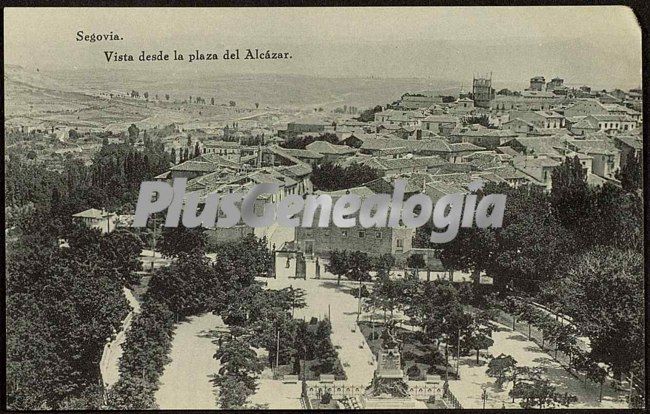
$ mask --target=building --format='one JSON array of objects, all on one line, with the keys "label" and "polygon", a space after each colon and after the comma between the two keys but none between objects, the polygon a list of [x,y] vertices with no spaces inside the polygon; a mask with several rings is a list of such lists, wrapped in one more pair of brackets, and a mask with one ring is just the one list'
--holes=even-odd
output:
[{"label": "building", "polygon": [[384,176],[405,173],[423,172],[439,170],[442,167],[446,166],[449,162],[437,156],[426,156],[424,157],[387,158],[385,157],[373,157],[363,162],[363,164],[377,171],[379,175]]},{"label": "building", "polygon": [[631,131],[637,128],[637,122],[629,116],[625,115],[601,114],[587,116],[583,121],[587,121],[593,125],[598,125],[598,130],[610,134],[615,134],[621,132]]},{"label": "building", "polygon": [[546,86],[546,91],[553,92],[559,90],[565,89],[566,88],[563,84],[564,80],[558,77],[552,79],[548,82]]},{"label": "building", "polygon": [[206,141],[202,143],[202,154],[214,154],[219,156],[229,161],[238,162],[242,153],[242,148],[241,144],[237,142],[221,141]]},{"label": "building", "polygon": [[563,116],[556,112],[548,110],[541,111],[513,111],[509,114],[511,119],[517,118],[528,122],[538,129],[558,129],[563,128],[565,124]]},{"label": "building", "polygon": [[498,111],[508,111],[512,110],[525,111],[532,111],[549,110],[560,104],[565,98],[551,92],[541,91],[528,91],[522,91],[520,95],[499,95],[491,102],[490,109]]},{"label": "building", "polygon": [[115,230],[117,217],[116,213],[111,213],[104,210],[100,210],[93,208],[77,213],[72,216],[74,220],[83,223],[90,228],[94,228],[100,230],[103,234],[109,233]]},{"label": "building", "polygon": [[567,147],[571,150],[583,154],[588,155],[592,157],[592,173],[604,179],[615,179],[616,174],[620,168],[620,150],[611,141],[607,140],[581,139],[573,139],[567,141]]},{"label": "building", "polygon": [[530,85],[528,90],[533,91],[540,91],[544,90],[545,86],[545,78],[542,76],[536,76],[530,79]]},{"label": "building", "polygon": [[489,77],[479,78],[473,77],[473,90],[472,94],[475,107],[482,108],[490,108],[491,101],[494,100],[495,92],[491,85],[491,73]]},{"label": "building", "polygon": [[334,132],[334,123],[318,119],[303,119],[287,123],[287,130],[278,130],[278,136],[285,138],[293,138],[302,133],[315,133]]},{"label": "building", "polygon": [[593,99],[581,99],[576,102],[572,105],[568,107],[564,110],[564,116],[566,117],[585,116],[595,114],[607,114],[608,112],[606,107],[601,103],[597,100]]},{"label": "building", "polygon": [[639,157],[643,157],[643,139],[639,136],[620,135],[615,138],[615,145],[621,150],[620,157],[620,162],[621,168],[625,167],[630,156]]},{"label": "building", "polygon": [[515,169],[519,170],[533,179],[532,183],[545,187],[545,189],[550,191],[552,187],[552,172],[555,167],[559,166],[561,162],[546,156],[537,156],[539,155],[529,156],[524,155],[522,156],[513,157],[512,164]]},{"label": "building", "polygon": [[338,145],[325,141],[316,141],[306,146],[306,150],[308,150],[322,155],[321,162],[326,163],[334,163],[339,159],[343,157],[347,157],[353,155],[358,151],[356,149],[349,147],[345,145]]},{"label": "building", "polygon": [[431,131],[438,135],[444,136],[448,135],[453,131],[456,126],[460,124],[460,119],[454,116],[446,115],[431,115],[424,118],[420,121],[421,125],[421,129],[424,131]]},{"label": "building", "polygon": [[470,129],[463,131],[455,132],[450,135],[450,140],[453,142],[465,142],[473,144],[477,146],[492,150],[499,146],[500,146],[519,135],[511,130],[496,129],[481,128],[477,129]]},{"label": "building", "polygon": [[162,173],[158,178],[172,179],[177,178],[186,178],[190,179],[213,172],[224,170],[234,171],[238,171],[243,167],[239,163],[226,159],[214,154],[204,154],[177,165],[173,166],[164,178]]},{"label": "building", "polygon": [[528,121],[515,117],[513,117],[517,115],[510,115],[510,121],[504,122],[501,126],[502,129],[511,131],[517,133],[524,133],[533,132],[535,128],[535,125]]},{"label": "building", "polygon": [[[389,253],[401,261],[405,260],[412,248],[412,240],[415,234],[415,229],[406,227],[394,228],[387,227],[381,228],[363,228],[357,221],[356,226],[348,228],[340,228],[335,226],[330,222],[330,227],[313,227],[309,228],[295,227],[295,242],[299,249],[307,255],[326,257],[334,250],[360,251],[374,257]],[[346,194],[356,194],[364,198],[376,193],[364,186],[326,193],[331,196],[334,204],[342,196]],[[314,223],[318,223],[319,215],[321,211],[320,208],[314,219]]]}]

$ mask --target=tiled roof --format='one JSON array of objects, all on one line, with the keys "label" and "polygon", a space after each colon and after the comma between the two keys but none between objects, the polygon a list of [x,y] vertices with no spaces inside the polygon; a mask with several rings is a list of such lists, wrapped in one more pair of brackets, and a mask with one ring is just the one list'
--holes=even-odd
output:
[{"label": "tiled roof", "polygon": [[619,151],[612,142],[604,140],[583,140],[575,139],[573,140],[569,140],[568,143],[570,147],[575,148],[576,152],[580,152],[588,154],[598,154],[613,155],[618,153]]},{"label": "tiled roof", "polygon": [[372,168],[386,171],[387,170],[392,170],[406,168],[430,168],[447,164],[446,161],[437,156],[430,156],[426,157],[400,158],[401,159],[388,158],[372,158],[363,163]]},{"label": "tiled roof", "polygon": [[306,146],[307,150],[315,152],[322,154],[332,154],[339,155],[350,154],[356,152],[356,150],[347,146],[343,145],[336,145],[326,141],[316,141]]},{"label": "tiled roof", "polygon": [[113,216],[116,214],[114,213],[110,213],[106,211],[92,208],[75,214],[74,213],[73,217],[85,218],[89,218],[100,219],[106,217]]},{"label": "tiled roof", "polygon": [[453,143],[449,144],[450,149],[454,152],[467,151],[478,151],[485,150],[485,148],[476,145],[468,142],[462,142],[460,143]]},{"label": "tiled roof", "polygon": [[316,152],[309,150],[297,149],[293,149],[283,148],[283,151],[288,154],[294,156],[298,158],[302,158],[319,159],[323,157],[323,155],[317,152]]},{"label": "tiled roof", "polygon": [[635,149],[640,150],[643,148],[643,141],[640,137],[636,136],[631,136],[619,135],[615,137],[615,139]]}]

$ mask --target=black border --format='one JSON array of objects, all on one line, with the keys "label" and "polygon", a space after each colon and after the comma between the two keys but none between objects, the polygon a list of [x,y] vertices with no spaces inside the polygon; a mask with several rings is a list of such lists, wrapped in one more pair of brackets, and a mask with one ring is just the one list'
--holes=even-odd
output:
[{"label": "black border", "polygon": [[[516,0],[406,0],[398,1],[376,0],[353,0],[349,1],[337,0],[296,0],[292,1],[272,0],[219,0],[215,1],[203,0],[186,1],[136,0],[129,1],[121,0],[108,0],[100,3],[90,0],[61,0],[57,1],[35,0],[4,0],[2,11],[4,24],[4,8],[9,7],[142,7],[379,7],[398,6],[441,7],[504,6],[511,7],[544,6],[612,6],[616,5],[629,7],[634,13],[642,32],[642,83],[650,78],[650,71],[647,64],[648,58],[648,25],[650,18],[650,0]],[[649,247],[647,241],[650,237],[648,203],[650,196],[650,168],[648,164],[650,150],[646,142],[643,149],[644,163],[644,249],[645,269],[646,361],[646,375],[650,365],[648,339],[650,331],[648,313],[650,294],[650,284],[647,276],[650,265],[648,258]],[[640,412],[650,411],[646,400],[646,409],[541,409],[534,412],[576,412],[597,413]],[[13,412],[6,409],[6,370],[0,376],[3,392],[0,398],[2,411]],[[642,85],[644,102],[643,117],[647,119],[650,94],[647,87]],[[490,409],[482,410],[466,409],[462,412],[479,412],[483,413],[511,411],[526,412],[519,410],[502,410]],[[225,412],[229,410],[198,410],[159,410],[155,412],[178,412],[182,411],[203,412]],[[2,295],[2,325],[6,327],[6,295]],[[3,339],[0,348],[6,362],[6,328],[1,333]],[[648,137],[649,121],[645,121],[643,128],[643,137]],[[406,409],[399,412],[427,412],[431,410],[420,410]],[[6,279],[2,277],[2,292],[6,292]],[[395,412],[390,410],[365,410],[365,412]],[[5,263],[6,250],[2,250],[1,263]],[[455,412],[455,410],[439,409],[434,412]],[[79,410],[59,412],[88,412],[93,410]],[[129,412],[147,412],[150,410],[130,410]],[[4,51],[4,30],[1,43]],[[116,410],[103,410],[107,412],[125,412]],[[301,410],[270,410],[280,412]],[[4,223],[4,209],[0,214]],[[255,411],[257,410],[236,410],[240,412]],[[646,379],[646,396],[649,387]],[[2,163],[4,167],[4,146]],[[4,64],[1,70],[4,76]],[[2,240],[6,236],[2,231]],[[1,113],[4,115],[4,104]]]}]

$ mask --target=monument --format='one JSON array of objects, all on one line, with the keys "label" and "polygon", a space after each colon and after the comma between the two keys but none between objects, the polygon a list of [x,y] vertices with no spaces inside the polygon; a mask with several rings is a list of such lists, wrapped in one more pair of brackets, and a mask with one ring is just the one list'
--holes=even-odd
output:
[{"label": "monument", "polygon": [[360,399],[362,404],[365,409],[385,409],[422,408],[423,403],[412,398],[409,392],[409,386],[405,379],[404,373],[401,366],[400,341],[396,339],[394,332],[394,321],[387,325],[382,334],[382,346],[378,354],[378,366],[373,379],[370,385]]}]

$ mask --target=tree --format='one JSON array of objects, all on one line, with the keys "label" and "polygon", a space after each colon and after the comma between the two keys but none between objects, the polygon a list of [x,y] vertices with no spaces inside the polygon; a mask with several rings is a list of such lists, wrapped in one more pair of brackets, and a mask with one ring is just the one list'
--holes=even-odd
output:
[{"label": "tree", "polygon": [[588,187],[586,173],[577,155],[572,158],[566,157],[562,165],[555,168],[552,173],[552,180],[553,184],[550,195],[551,206],[555,217],[559,220],[560,224],[565,228],[572,231],[577,240],[587,242],[589,238],[589,234],[583,231],[588,228],[585,224],[590,215],[591,201],[591,194]]},{"label": "tree", "polygon": [[258,109],[259,108],[259,104],[257,101],[255,104],[255,108]]},{"label": "tree", "polygon": [[129,142],[133,145],[135,144],[138,138],[139,134],[139,129],[135,124],[131,124],[128,129],[129,138]]},{"label": "tree", "polygon": [[467,329],[462,341],[462,342],[467,349],[472,349],[476,350],[476,362],[479,363],[480,353],[480,349],[486,349],[494,344],[494,342],[491,337],[492,331],[492,326],[485,314],[481,313],[475,315],[473,320]]},{"label": "tree", "polygon": [[169,94],[165,94],[165,98],[168,102],[170,98],[170,95]]},{"label": "tree", "polygon": [[627,156],[626,162],[617,175],[617,177],[621,182],[622,189],[628,192],[632,192],[642,188],[643,174],[643,159],[641,154],[637,155],[633,152],[630,152]]},{"label": "tree", "polygon": [[194,153],[194,157],[197,157],[201,155],[201,152],[198,140],[195,145]]},{"label": "tree", "polygon": [[160,252],[167,257],[173,257],[183,253],[189,253],[198,250],[202,251],[205,247],[207,240],[206,236],[202,228],[187,228],[184,226],[180,225],[176,227],[163,227],[160,240],[157,245]]},{"label": "tree", "polygon": [[492,358],[488,364],[487,375],[496,379],[495,383],[499,389],[502,389],[505,383],[514,379],[516,365],[517,361],[510,355],[500,354],[499,356]]},{"label": "tree", "polygon": [[378,112],[380,112],[384,109],[379,105],[376,106],[371,109],[365,110],[364,110],[357,119],[358,120],[362,122],[369,122],[374,121],[374,114]]},{"label": "tree", "polygon": [[539,379],[535,379],[531,381],[520,381],[516,382],[513,388],[508,394],[513,398],[522,398],[520,404],[524,409],[552,407],[558,404],[568,406],[572,403],[577,401],[577,397],[567,393],[561,394],[556,392],[556,388],[550,384],[549,380]]},{"label": "tree", "polygon": [[417,270],[427,267],[424,258],[422,254],[413,254],[408,257],[407,262],[407,267],[416,269]]},{"label": "tree", "polygon": [[346,275],[349,280],[362,281],[367,281],[371,280],[369,272],[372,267],[372,262],[370,258],[367,253],[362,252],[358,251],[353,251],[348,254],[347,259],[348,259],[347,264],[348,271]]},{"label": "tree", "polygon": [[262,371],[263,367],[259,361],[255,352],[243,338],[232,336],[228,340],[224,341],[215,354],[214,358],[219,360],[221,365],[219,372],[212,381],[215,386],[219,387],[219,400],[223,409],[243,408],[248,397],[254,393],[256,389],[256,380]]},{"label": "tree", "polygon": [[338,190],[356,187],[379,178],[378,173],[373,169],[365,165],[354,163],[345,168],[329,163],[323,163],[313,169],[311,177],[315,189],[330,191]]},{"label": "tree", "polygon": [[389,253],[385,253],[374,259],[373,268],[377,271],[378,277],[388,276],[391,270],[395,265],[396,261],[395,257]]},{"label": "tree", "polygon": [[125,229],[118,229],[101,237],[99,244],[99,260],[102,260],[106,267],[114,269],[119,279],[125,284],[130,284],[135,283],[139,280],[135,272],[142,269],[142,263],[140,259],[140,255],[143,245],[142,241],[133,233]]},{"label": "tree", "polygon": [[102,262],[94,260],[94,251],[90,249],[65,248],[61,249],[48,243],[36,245],[13,245],[7,250],[6,287],[7,349],[6,360],[7,406],[13,409],[31,410],[48,408],[53,409],[78,405],[84,403],[93,404],[94,387],[101,379],[99,364],[105,344],[119,328],[130,307],[122,293],[120,281],[115,278],[112,269],[104,267]]},{"label": "tree", "polygon": [[392,320],[395,311],[403,307],[404,299],[404,290],[405,282],[402,280],[391,279],[387,276],[386,276],[376,278],[373,287],[370,302],[376,307],[384,311],[384,321],[387,321],[387,314],[389,312]]},{"label": "tree", "polygon": [[643,306],[644,302],[643,255],[633,251],[623,251],[608,247],[596,247],[581,256],[575,264],[568,272],[566,278],[558,288],[558,294],[564,304],[564,312],[573,318],[574,323],[579,327],[582,334],[590,338],[591,356],[594,360],[604,362],[611,367],[616,377],[630,370],[634,362],[644,360],[644,348],[638,345],[644,343],[644,319]]},{"label": "tree", "polygon": [[329,338],[321,340],[317,348],[318,370],[318,374],[327,374],[332,372],[338,359],[338,355],[331,342]]},{"label": "tree", "polygon": [[329,258],[329,262],[326,267],[327,267],[327,271],[337,276],[337,285],[340,285],[341,276],[346,275],[348,271],[347,263],[348,261],[348,255],[347,251],[341,251],[335,250],[330,253]]},{"label": "tree", "polygon": [[214,97],[211,97],[211,105],[214,105],[215,104],[215,100]]},{"label": "tree", "polygon": [[256,387],[255,381],[258,375],[262,372],[263,366],[258,359],[257,355],[244,338],[233,336],[223,342],[214,355],[214,358],[220,360],[220,365],[219,374],[231,376],[245,384],[248,389],[254,391]]}]

